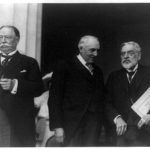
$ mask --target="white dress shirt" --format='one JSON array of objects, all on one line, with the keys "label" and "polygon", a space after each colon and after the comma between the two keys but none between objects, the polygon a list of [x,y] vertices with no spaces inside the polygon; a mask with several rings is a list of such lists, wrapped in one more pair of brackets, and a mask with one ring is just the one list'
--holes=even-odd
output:
[{"label": "white dress shirt", "polygon": [[[138,68],[138,64],[137,64],[132,71],[128,69],[126,70],[129,72],[136,72],[132,75],[131,80],[134,78],[134,77],[136,73]],[[129,76],[127,72],[127,78],[129,83],[132,81],[129,80]]]},{"label": "white dress shirt", "polygon": [[[16,94],[17,92],[18,84],[18,80],[16,79],[12,79],[15,80],[15,84],[12,90],[11,91],[12,94]],[[17,50],[14,51],[8,54],[8,56],[14,55],[17,51]],[[5,58],[1,56],[1,64],[2,62]],[[6,55],[5,53],[1,52],[1,54]],[[10,58],[9,62],[11,60]]]},{"label": "white dress shirt", "polygon": [[87,65],[86,66],[87,63],[79,53],[77,56],[77,57],[82,64],[86,69],[88,69],[89,72],[93,75],[93,74]]},{"label": "white dress shirt", "polygon": [[[133,74],[131,79],[133,79],[136,73],[138,68],[138,64],[137,64],[132,71],[128,69],[125,69],[129,72],[134,72],[135,70],[135,73]],[[121,115],[117,115],[114,119],[114,123],[116,124],[116,121],[118,117],[121,117]],[[129,75],[127,74],[126,73],[129,84],[131,81],[129,79]]]}]

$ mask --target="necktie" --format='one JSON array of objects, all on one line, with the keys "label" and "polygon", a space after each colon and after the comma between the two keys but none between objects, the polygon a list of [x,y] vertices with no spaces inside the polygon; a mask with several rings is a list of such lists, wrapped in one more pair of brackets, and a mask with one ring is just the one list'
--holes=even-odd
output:
[{"label": "necktie", "polygon": [[86,65],[89,69],[90,73],[93,74],[94,67],[93,67],[92,63],[86,63]]},{"label": "necktie", "polygon": [[135,73],[135,71],[131,71],[133,72],[127,72],[129,81],[130,83],[132,79],[132,77]]},{"label": "necktie", "polygon": [[0,56],[5,58],[1,63],[1,64],[4,68],[8,63],[8,61],[13,57],[8,55],[4,55],[0,54],[2,55]]}]

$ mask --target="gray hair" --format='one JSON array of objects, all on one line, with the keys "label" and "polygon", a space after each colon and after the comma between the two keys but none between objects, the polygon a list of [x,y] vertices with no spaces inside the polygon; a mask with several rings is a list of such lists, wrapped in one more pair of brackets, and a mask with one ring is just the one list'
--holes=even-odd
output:
[{"label": "gray hair", "polygon": [[130,42],[125,42],[121,44],[121,48],[126,45],[132,45],[136,51],[141,52],[141,48],[139,44],[133,41],[128,41]]},{"label": "gray hair", "polygon": [[95,39],[99,44],[99,41],[97,37],[90,35],[86,35],[82,37],[81,37],[78,44],[78,48],[81,49],[84,47],[85,47],[85,46],[88,42],[90,39]]},{"label": "gray hair", "polygon": [[18,38],[19,40],[20,38],[20,33],[18,29],[14,26],[10,25],[4,25],[0,27],[0,30],[4,28],[9,28],[13,29],[13,30],[15,34]]}]

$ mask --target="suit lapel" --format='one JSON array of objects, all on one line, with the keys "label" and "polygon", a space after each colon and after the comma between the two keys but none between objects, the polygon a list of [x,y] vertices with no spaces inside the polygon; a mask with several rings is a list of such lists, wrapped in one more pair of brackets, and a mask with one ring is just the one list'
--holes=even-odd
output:
[{"label": "suit lapel", "polygon": [[134,93],[135,97],[133,97],[133,102],[135,102],[141,95],[142,94],[143,94],[148,87],[149,82],[148,81],[146,77],[145,78],[145,73],[143,69],[143,66],[139,65],[137,72],[134,77],[131,83],[132,89],[134,89],[135,95]]},{"label": "suit lapel", "polygon": [[[139,65],[138,69],[135,75],[130,84],[131,84],[131,85],[134,89],[138,88],[138,87],[141,83],[143,79],[142,77],[143,75],[142,68],[143,67]],[[122,69],[119,77],[120,79],[119,78],[120,83],[123,83],[125,85],[122,85],[123,88],[128,89],[128,83],[129,85],[128,80],[126,74],[126,73],[125,69]]]},{"label": "suit lapel", "polygon": [[[19,52],[16,52],[12,58],[9,62],[5,69],[6,74],[8,71],[10,75],[11,72],[13,75],[14,71],[14,70],[18,68],[15,67],[19,64],[21,57],[19,56],[21,56]],[[14,68],[15,68],[15,69],[14,69]]]},{"label": "suit lapel", "polygon": [[143,78],[142,66],[139,65],[138,69],[131,83],[133,85],[136,87],[138,87],[142,81],[143,80],[142,76]]},{"label": "suit lapel", "polygon": [[90,72],[89,72],[87,68],[86,69],[84,65],[83,67],[83,64],[77,59],[79,58],[75,58],[74,60],[76,68],[77,68],[79,72],[85,76],[88,80],[91,80],[93,77]]},{"label": "suit lapel", "polygon": [[134,77],[131,83],[132,85],[132,87],[133,85],[135,89],[137,89],[143,81],[144,77],[144,72],[141,70],[143,70],[142,66],[139,65],[137,72]]},{"label": "suit lapel", "polygon": [[122,68],[120,71],[120,73],[118,75],[118,79],[120,86],[121,89],[122,87],[123,91],[128,92],[128,79],[127,78],[125,69]]}]

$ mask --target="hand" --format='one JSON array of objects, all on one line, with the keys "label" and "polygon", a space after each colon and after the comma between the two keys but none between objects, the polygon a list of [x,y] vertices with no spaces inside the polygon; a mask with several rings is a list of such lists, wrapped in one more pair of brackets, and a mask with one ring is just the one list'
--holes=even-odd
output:
[{"label": "hand", "polygon": [[13,88],[15,84],[15,80],[5,78],[1,78],[0,80],[0,84],[3,90],[7,90],[11,91]]},{"label": "hand", "polygon": [[116,131],[118,136],[119,134],[119,136],[124,134],[127,129],[127,123],[120,117],[119,116],[116,120]]},{"label": "hand", "polygon": [[146,115],[142,117],[140,121],[138,123],[138,128],[141,128],[145,123],[145,125],[149,125],[150,127],[150,114],[146,114]]},{"label": "hand", "polygon": [[54,136],[55,134],[56,140],[58,143],[63,143],[64,141],[64,132],[63,128],[56,128],[55,131]]}]

